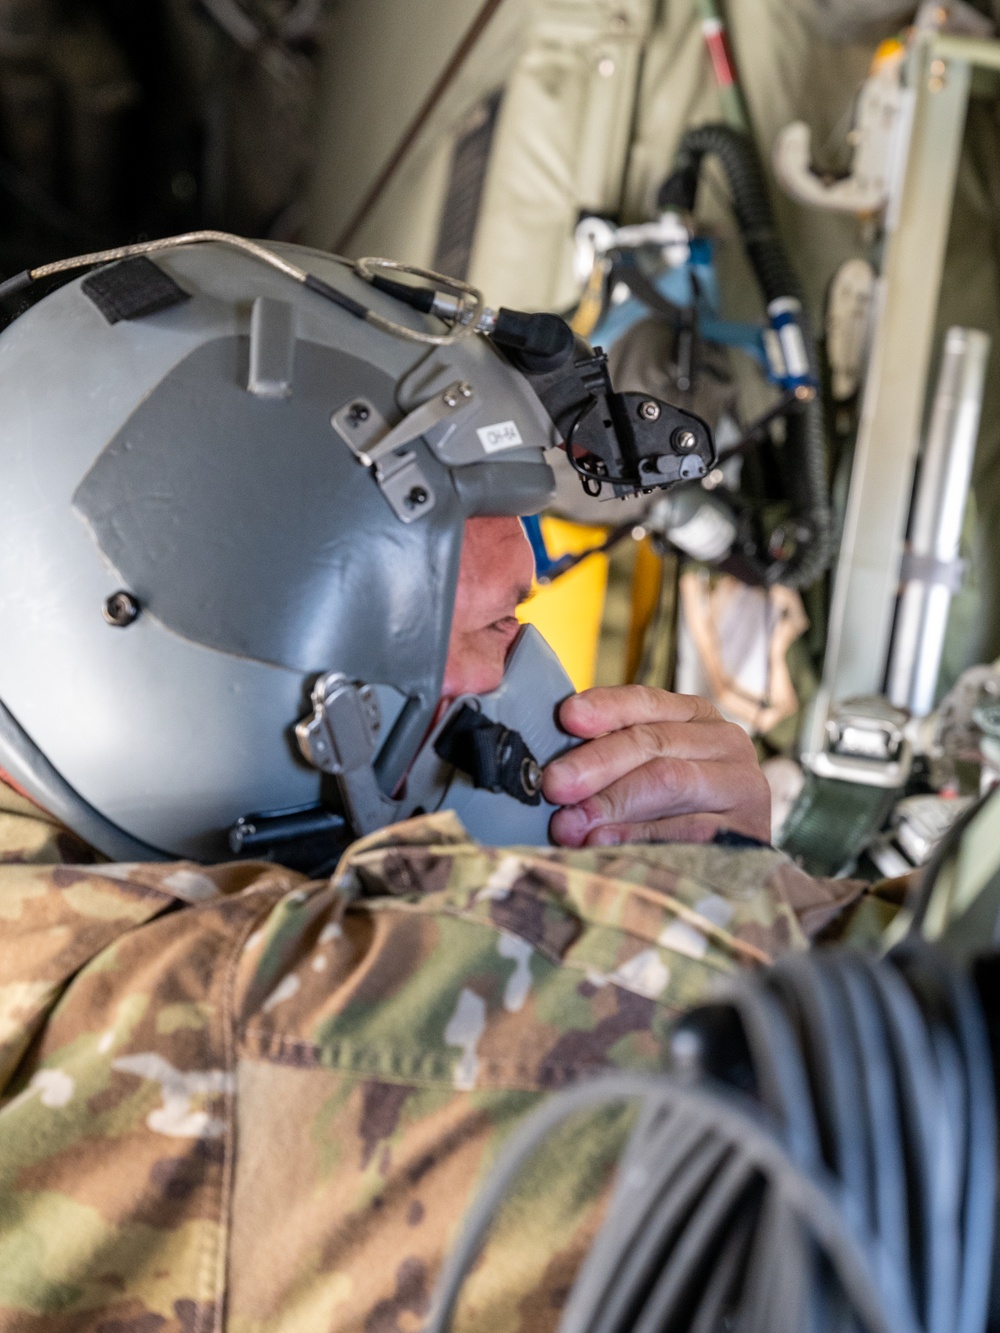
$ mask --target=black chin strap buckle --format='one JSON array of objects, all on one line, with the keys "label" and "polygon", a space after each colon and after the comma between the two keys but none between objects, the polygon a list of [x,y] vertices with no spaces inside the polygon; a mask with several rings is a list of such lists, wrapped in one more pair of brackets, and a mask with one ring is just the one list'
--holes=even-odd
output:
[{"label": "black chin strap buckle", "polygon": [[527,805],[535,806],[541,803],[542,769],[519,733],[487,718],[477,709],[465,703],[433,745],[439,757],[468,775],[474,787],[508,795]]}]

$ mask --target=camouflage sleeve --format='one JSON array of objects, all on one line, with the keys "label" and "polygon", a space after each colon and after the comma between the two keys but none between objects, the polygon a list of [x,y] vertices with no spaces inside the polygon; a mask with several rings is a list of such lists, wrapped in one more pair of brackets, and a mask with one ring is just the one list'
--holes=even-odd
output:
[{"label": "camouflage sleeve", "polygon": [[50,815],[39,808],[26,796],[14,789],[9,778],[0,770],[0,865],[12,863],[53,864],[92,864],[103,859]]},{"label": "camouflage sleeve", "polygon": [[[90,933],[71,966],[63,956],[57,994],[0,1093],[0,1328],[146,1333],[222,1329],[240,1333],[317,1328],[385,1333],[417,1328],[426,1312],[434,1277],[465,1209],[505,1136],[546,1091],[607,1068],[663,1069],[672,1014],[705,992],[716,976],[798,947],[860,894],[858,884],[812,881],[777,852],[671,846],[590,850],[490,849],[471,843],[452,816],[414,820],[354,845],[329,882],[309,883],[274,867],[133,867],[80,873],[58,891],[81,900],[57,920],[63,942]],[[528,1176],[470,1285],[460,1327],[554,1329],[562,1300],[598,1217],[598,1205],[627,1126],[624,1111],[574,1124]],[[22,903],[18,946],[0,958],[0,981],[41,979],[55,885],[35,868],[0,868],[0,903]]]}]

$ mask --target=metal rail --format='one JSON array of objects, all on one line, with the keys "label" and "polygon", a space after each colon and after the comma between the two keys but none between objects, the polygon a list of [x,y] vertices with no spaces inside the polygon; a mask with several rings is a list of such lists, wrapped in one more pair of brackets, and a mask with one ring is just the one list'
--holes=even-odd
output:
[{"label": "metal rail", "polygon": [[973,66],[1000,69],[1000,42],[928,34],[917,36],[910,54],[907,82],[913,96],[911,129],[901,154],[887,212],[885,257],[876,295],[874,336],[863,400],[851,485],[833,593],[823,679],[803,742],[805,763],[823,751],[829,713],[836,704],[855,696],[878,695],[884,691],[914,472],[918,454],[944,259]]}]

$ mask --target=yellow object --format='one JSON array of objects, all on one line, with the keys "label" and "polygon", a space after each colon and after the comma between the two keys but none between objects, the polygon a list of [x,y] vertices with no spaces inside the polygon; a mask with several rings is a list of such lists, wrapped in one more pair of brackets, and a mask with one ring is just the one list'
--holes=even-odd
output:
[{"label": "yellow object", "polygon": [[[555,651],[578,691],[593,685],[608,577],[608,557],[594,554],[547,586],[535,584],[529,599],[517,610],[519,621],[534,625]],[[599,545],[606,539],[607,529],[580,525],[551,516],[542,516],[541,527],[548,551],[553,558],[578,553]]]},{"label": "yellow object", "polygon": [[579,303],[570,321],[570,325],[575,333],[584,338],[588,338],[599,321],[603,310],[603,290],[608,265],[604,260],[596,259]]},{"label": "yellow object", "polygon": [[659,604],[663,574],[663,558],[653,550],[650,540],[647,536],[637,545],[632,580],[631,611],[626,651],[625,681],[636,681],[642,661],[646,636]]},{"label": "yellow object", "polygon": [[871,61],[870,70],[873,74],[888,66],[899,64],[906,56],[906,44],[896,36],[882,41],[877,48]]}]

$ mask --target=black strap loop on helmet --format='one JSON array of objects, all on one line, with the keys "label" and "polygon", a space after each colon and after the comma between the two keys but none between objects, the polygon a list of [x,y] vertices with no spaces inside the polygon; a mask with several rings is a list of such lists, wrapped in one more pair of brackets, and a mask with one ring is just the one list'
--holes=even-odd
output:
[{"label": "black strap loop on helmet", "polygon": [[534,806],[540,803],[541,768],[519,733],[487,718],[475,708],[465,703],[435,743],[434,748],[439,757],[467,774],[475,787],[510,796],[525,804]]}]

